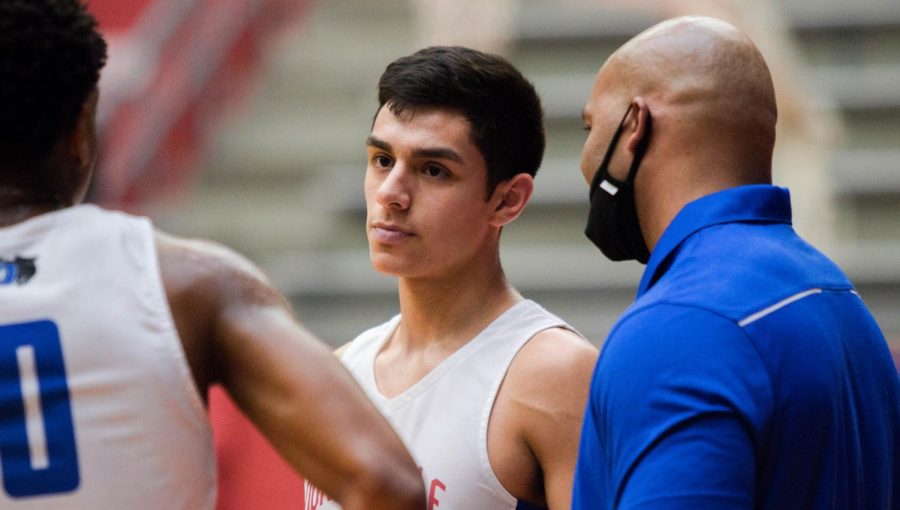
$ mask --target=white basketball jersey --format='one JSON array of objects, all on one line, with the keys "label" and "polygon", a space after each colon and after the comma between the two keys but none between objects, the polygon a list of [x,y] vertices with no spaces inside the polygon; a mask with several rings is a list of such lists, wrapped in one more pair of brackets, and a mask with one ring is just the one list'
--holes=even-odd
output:
[{"label": "white basketball jersey", "polygon": [[216,495],[215,464],[211,433],[201,397],[192,378],[171,314],[161,280],[152,225],[147,219],[102,210],[94,206],[84,205],[45,214],[0,230],[0,466],[0,508],[15,510],[42,509],[102,509],[192,510],[213,509]]},{"label": "white basketball jersey", "polygon": [[[349,346],[342,357],[344,363],[371,399],[392,424],[420,467],[425,481],[429,510],[474,510],[515,509],[518,501],[500,483],[490,465],[487,447],[488,423],[497,393],[511,363],[518,352],[536,334],[549,328],[562,327],[571,329],[565,322],[532,301],[526,300],[511,307],[474,338],[446,359],[405,392],[393,398],[385,398],[377,388],[374,369],[376,356],[401,321],[399,315],[386,323],[362,333]],[[336,509],[341,507],[326,498],[313,487],[306,485],[306,510]]]}]

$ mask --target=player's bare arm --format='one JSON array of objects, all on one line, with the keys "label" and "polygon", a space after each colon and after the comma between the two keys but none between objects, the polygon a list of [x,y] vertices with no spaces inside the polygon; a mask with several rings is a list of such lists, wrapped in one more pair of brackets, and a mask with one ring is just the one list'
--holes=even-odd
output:
[{"label": "player's bare arm", "polygon": [[201,394],[212,383],[221,382],[238,405],[293,467],[348,509],[415,509],[424,508],[424,489],[417,468],[393,430],[372,405],[331,352],[297,323],[286,300],[254,265],[236,253],[211,243],[183,240],[159,232],[157,242],[163,280],[176,325]]},{"label": "player's bare arm", "polygon": [[488,430],[488,449],[492,467],[501,483],[518,499],[545,506],[551,510],[570,509],[571,493],[583,416],[592,375],[598,354],[597,349],[572,331],[556,328],[541,332],[525,345],[513,361],[498,394]]}]

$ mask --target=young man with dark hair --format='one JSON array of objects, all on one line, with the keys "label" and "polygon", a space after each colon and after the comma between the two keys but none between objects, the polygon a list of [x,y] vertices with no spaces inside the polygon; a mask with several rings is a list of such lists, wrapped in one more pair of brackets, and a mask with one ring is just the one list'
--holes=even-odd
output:
[{"label": "young man with dark hair", "polygon": [[[500,230],[519,216],[531,196],[544,145],[541,104],[531,84],[503,58],[460,47],[432,47],[390,63],[379,82],[379,107],[367,142],[368,162],[365,180],[368,237],[372,264],[378,271],[398,277],[401,315],[363,333],[338,353],[370,397],[393,424],[420,466],[428,489],[429,508],[460,509],[569,508],[580,424],[596,350],[560,319],[519,294],[505,278],[499,256]],[[317,500],[307,498],[307,509],[319,508]]]},{"label": "young man with dark hair", "polygon": [[349,508],[423,508],[424,489],[416,467],[397,436],[331,354],[295,321],[286,301],[260,271],[239,255],[207,242],[182,240],[154,230],[149,220],[82,204],[96,155],[95,115],[98,98],[97,83],[107,50],[93,18],[77,0],[0,0],[0,319],[0,507],[7,509],[53,508],[60,509],[212,509],[215,501],[215,468],[210,430],[204,406],[208,386],[219,381],[289,462]]}]

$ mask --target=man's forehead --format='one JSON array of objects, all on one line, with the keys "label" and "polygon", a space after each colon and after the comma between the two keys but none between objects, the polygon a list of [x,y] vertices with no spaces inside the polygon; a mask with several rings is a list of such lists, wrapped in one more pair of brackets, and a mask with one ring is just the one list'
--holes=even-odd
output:
[{"label": "man's forehead", "polygon": [[600,85],[601,76],[599,71],[596,77],[590,94],[582,110],[582,119],[585,120],[589,119],[594,112],[596,104],[604,88]]},{"label": "man's forehead", "polygon": [[623,91],[624,84],[622,82],[624,78],[622,70],[622,62],[616,52],[606,60],[601,68],[597,71],[590,94],[582,111],[583,118],[587,118],[591,115],[597,114],[601,104]]},{"label": "man's forehead", "polygon": [[464,113],[458,110],[449,107],[412,105],[399,107],[391,103],[387,103],[380,108],[376,114],[375,119],[384,118],[392,118],[402,122],[412,122],[421,117],[442,117],[447,120],[458,120],[468,124],[468,120]]},{"label": "man's forehead", "polygon": [[404,109],[399,114],[384,106],[377,114],[370,134],[378,136],[378,132],[383,134],[380,138],[394,134],[405,133],[409,135],[416,133],[422,136],[460,143],[472,142],[471,124],[463,114],[450,109],[441,108],[417,109]]}]

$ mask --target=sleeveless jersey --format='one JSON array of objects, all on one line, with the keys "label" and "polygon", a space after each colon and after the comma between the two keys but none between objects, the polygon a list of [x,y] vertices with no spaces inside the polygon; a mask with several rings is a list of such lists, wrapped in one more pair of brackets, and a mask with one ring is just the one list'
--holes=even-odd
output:
[{"label": "sleeveless jersey", "polygon": [[[518,352],[536,334],[549,328],[562,327],[571,329],[565,322],[532,301],[525,300],[508,309],[479,334],[451,355],[406,391],[392,399],[385,398],[377,388],[374,369],[376,356],[398,326],[400,314],[386,323],[362,333],[350,344],[341,359],[369,397],[392,424],[420,467],[425,481],[429,510],[472,510],[516,509],[518,501],[500,483],[490,465],[487,447],[487,428],[497,393],[511,363]],[[341,508],[307,483],[305,510],[335,509]]]},{"label": "sleeveless jersey", "polygon": [[46,509],[187,509],[213,509],[215,501],[215,464],[211,432],[200,395],[193,380],[169,309],[160,274],[153,229],[149,220],[82,205],[36,217],[0,230],[0,466],[0,508],[13,510]]}]

